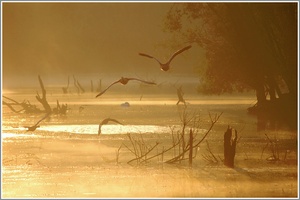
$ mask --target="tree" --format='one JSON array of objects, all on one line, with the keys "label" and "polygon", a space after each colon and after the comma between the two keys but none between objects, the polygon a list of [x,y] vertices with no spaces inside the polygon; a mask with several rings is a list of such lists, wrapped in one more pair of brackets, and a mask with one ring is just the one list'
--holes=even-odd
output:
[{"label": "tree", "polygon": [[[271,124],[281,124],[276,122],[285,122],[294,130],[297,126],[297,12],[297,3],[272,3],[189,3],[175,4],[168,12],[165,26],[168,31],[172,32],[188,42],[197,44],[205,49],[206,53],[206,60],[207,64],[201,75],[199,91],[207,93],[222,94],[220,93],[237,91],[241,92],[248,88],[256,90],[257,102],[255,109],[249,110],[255,110],[260,121],[264,121],[271,120]],[[263,123],[258,129],[264,129],[267,123]]]}]

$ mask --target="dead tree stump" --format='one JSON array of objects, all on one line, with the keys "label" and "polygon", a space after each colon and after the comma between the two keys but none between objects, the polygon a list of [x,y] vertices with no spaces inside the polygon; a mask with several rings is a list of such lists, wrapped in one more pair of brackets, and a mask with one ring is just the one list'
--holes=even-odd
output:
[{"label": "dead tree stump", "polygon": [[46,91],[44,87],[42,79],[41,78],[39,74],[38,77],[41,89],[42,89],[42,96],[41,98],[39,94],[37,91],[36,99],[42,104],[44,108],[47,113],[51,113],[52,111],[52,110],[46,99]]},{"label": "dead tree stump", "polygon": [[68,93],[69,83],[69,75],[68,78],[68,83],[66,87],[62,87],[63,93],[66,94]]},{"label": "dead tree stump", "polygon": [[233,130],[229,125],[227,129],[227,130],[224,135],[224,165],[225,165],[231,168],[234,168],[234,159],[236,150],[237,132],[234,128],[234,132],[235,131],[233,134]]},{"label": "dead tree stump", "polygon": [[81,93],[85,93],[85,91],[83,87],[81,85],[77,79],[77,85],[80,89]]}]

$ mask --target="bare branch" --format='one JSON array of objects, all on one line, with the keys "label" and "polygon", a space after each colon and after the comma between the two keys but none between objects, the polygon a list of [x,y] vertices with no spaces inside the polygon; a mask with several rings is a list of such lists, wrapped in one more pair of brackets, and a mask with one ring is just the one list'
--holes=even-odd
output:
[{"label": "bare branch", "polygon": [[44,85],[40,76],[38,76],[39,81],[41,89],[42,89],[42,99],[40,96],[38,92],[37,93],[36,99],[42,104],[46,112],[49,113],[52,111],[51,108],[46,99],[46,91],[44,87]]},{"label": "bare branch", "polygon": [[133,161],[137,160],[142,159],[142,158],[147,156],[159,143],[157,142],[155,145],[144,154],[129,161],[128,160],[128,164],[132,162]]}]

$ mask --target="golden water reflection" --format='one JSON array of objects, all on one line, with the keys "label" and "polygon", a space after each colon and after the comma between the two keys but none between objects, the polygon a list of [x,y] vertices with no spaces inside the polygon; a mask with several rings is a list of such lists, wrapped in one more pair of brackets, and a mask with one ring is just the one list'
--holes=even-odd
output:
[{"label": "golden water reflection", "polygon": [[[103,125],[101,128],[102,131],[101,134],[111,134],[144,133],[154,133],[158,134],[171,133],[171,130],[175,132],[180,131],[180,126],[168,126],[146,125],[117,125],[111,124],[113,125]],[[74,134],[98,134],[99,125],[95,124],[83,125],[44,125],[37,130],[44,131],[53,133],[53,132],[57,133],[60,132]],[[27,134],[14,134],[9,132],[18,131],[24,131],[27,129],[22,127],[15,128],[7,126],[3,126],[2,128],[5,132],[1,133],[3,138],[10,137],[16,137],[27,136],[31,135],[30,132]],[[206,129],[199,129],[200,133],[206,131]]]}]

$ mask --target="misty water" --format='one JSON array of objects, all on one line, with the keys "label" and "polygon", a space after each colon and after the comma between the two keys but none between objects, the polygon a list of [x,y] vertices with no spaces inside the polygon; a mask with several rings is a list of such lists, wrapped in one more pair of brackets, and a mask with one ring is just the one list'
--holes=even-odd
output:
[{"label": "misty water", "polygon": [[[148,125],[129,125],[125,126],[119,125],[106,125],[101,128],[102,132],[101,134],[116,134],[137,133],[158,133],[156,134],[166,133],[170,131],[169,127],[160,126]],[[40,131],[53,132],[61,132],[73,134],[93,134],[98,133],[99,125],[91,124],[89,125],[47,125],[40,128],[39,129]],[[15,129],[8,129],[10,128],[4,127],[3,126],[3,131],[7,131],[8,132]],[[17,130],[26,130],[26,128],[17,128],[16,129]],[[178,131],[179,127],[177,127]]]},{"label": "misty water", "polygon": [[[2,166],[3,188],[2,193],[4,197],[23,197],[27,198],[44,197],[172,197],[246,197],[296,196],[297,191],[297,161],[295,151],[291,150],[284,161],[285,151],[280,151],[281,162],[270,162],[266,160],[272,155],[270,147],[266,147],[267,142],[265,134],[272,138],[276,137],[279,141],[290,141],[296,134],[287,130],[256,132],[256,118],[246,113],[247,108],[255,104],[255,96],[251,93],[241,95],[207,96],[186,92],[186,107],[182,104],[176,105],[177,97],[174,90],[158,94],[154,93],[155,87],[145,90],[126,88],[126,92],[117,87],[101,98],[95,98],[95,93],[87,92],[83,94],[70,93],[64,95],[58,88],[48,89],[47,100],[52,108],[56,107],[56,99],[61,104],[67,104],[69,109],[65,115],[53,115],[39,123],[40,127],[32,132],[28,131],[23,127],[33,125],[45,115],[44,113],[36,114],[14,113],[8,107],[3,105],[1,138],[3,147],[2,156]],[[186,162],[172,164],[163,163],[176,152],[157,157],[143,164],[127,163],[136,157],[129,149],[133,150],[132,144],[128,134],[137,142],[141,141],[149,146],[159,145],[150,156],[171,146],[174,138],[182,129],[182,118],[184,111],[191,120],[196,118],[200,125],[195,128],[192,123],[187,126],[186,133],[187,137],[191,127],[196,133],[196,141],[200,140],[210,127],[212,118],[221,113],[221,117],[203,142],[196,151],[192,169]],[[227,168],[222,164],[223,152],[223,137],[228,125],[238,130],[240,140],[237,146],[236,165],[234,169]],[[2,94],[21,103],[25,99],[41,108],[35,98],[36,89],[30,90],[24,90],[10,91]],[[102,133],[98,135],[99,122],[108,117],[119,120],[123,125],[111,123],[101,126]],[[204,159],[209,153],[207,144],[218,161]],[[130,106],[124,106],[127,101]]]},{"label": "misty water", "polygon": [[[95,98],[95,94],[89,92],[85,94],[75,94],[75,92],[70,94],[61,94],[58,88],[50,88],[50,95],[48,94],[47,100],[53,109],[58,99],[61,104],[68,104],[68,110],[66,115],[53,115],[42,122],[38,130],[44,132],[62,132],[72,134],[97,134],[100,121],[108,117],[122,121],[123,125],[118,125],[111,123],[102,126],[102,134],[150,133],[157,133],[155,134],[170,133],[171,129],[179,130],[181,125],[180,118],[180,114],[184,109],[184,105],[181,103],[176,107],[177,98],[174,88],[174,94],[168,93],[163,95],[150,93],[145,94],[141,93],[136,95],[132,93],[127,94],[117,89],[99,98]],[[219,97],[202,98],[197,95],[190,95],[190,99],[186,100],[187,104],[186,108],[191,115],[202,115],[203,121],[208,116],[209,112],[216,110],[217,113],[223,112],[224,108],[219,105],[226,105],[228,110],[231,107],[235,109],[244,110],[244,115],[253,121],[255,118],[245,115],[246,109],[255,103],[255,98],[249,94],[244,96],[219,98]],[[12,133],[33,134],[36,132],[26,132],[25,126],[31,126],[41,118],[45,114],[16,114],[6,118],[8,115],[12,114],[8,107],[4,106],[2,129],[3,134],[10,134],[11,138]],[[6,91],[5,96],[12,98],[21,102],[27,100],[30,102],[36,101],[34,95],[30,94],[30,89],[18,91]],[[204,110],[201,105],[208,107]],[[36,106],[41,108],[41,104]],[[209,107],[213,108],[210,111]],[[202,131],[206,130],[204,127]]]}]

